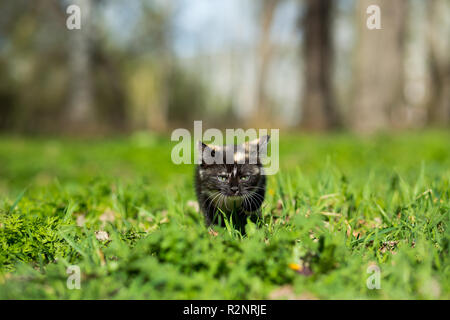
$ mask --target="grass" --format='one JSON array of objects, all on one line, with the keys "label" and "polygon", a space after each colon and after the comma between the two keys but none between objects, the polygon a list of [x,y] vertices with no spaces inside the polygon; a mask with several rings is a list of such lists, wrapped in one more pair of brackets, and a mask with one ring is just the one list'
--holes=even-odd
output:
[{"label": "grass", "polygon": [[[170,160],[171,144],[166,137],[137,134],[127,138],[83,141],[79,140],[0,137],[0,299],[281,299],[285,298],[356,299],[450,299],[449,241],[450,132],[432,132],[392,134],[366,138],[344,134],[317,136],[281,134],[280,173],[269,178],[266,202],[263,209],[263,220],[257,224],[249,223],[244,237],[230,225],[208,232],[194,202],[193,166],[175,166]],[[81,289],[68,289],[67,267],[75,264],[81,269]],[[380,268],[380,289],[369,289],[366,284],[371,279],[374,264]]]}]

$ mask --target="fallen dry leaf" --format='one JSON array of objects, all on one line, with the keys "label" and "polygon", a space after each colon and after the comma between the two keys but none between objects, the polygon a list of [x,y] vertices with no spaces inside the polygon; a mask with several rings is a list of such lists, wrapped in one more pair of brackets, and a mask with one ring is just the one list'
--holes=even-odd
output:
[{"label": "fallen dry leaf", "polygon": [[215,237],[218,236],[218,232],[217,232],[212,229],[211,228],[208,232],[209,234]]},{"label": "fallen dry leaf", "polygon": [[379,250],[380,250],[381,253],[385,253],[386,251],[390,251],[391,253],[395,255],[397,253],[394,251],[399,241],[386,241],[388,242],[383,242],[383,243]]},{"label": "fallen dry leaf", "polygon": [[305,218],[309,218],[310,214],[311,214],[311,210],[309,208],[305,214]]},{"label": "fallen dry leaf", "polygon": [[339,193],[331,193],[333,194],[329,194],[321,196],[319,199],[322,200],[330,198],[335,198],[333,197],[339,196]]},{"label": "fallen dry leaf", "polygon": [[276,204],[275,208],[273,210],[272,208],[272,213],[277,216],[280,216],[282,212],[283,206],[283,202],[279,199]]},{"label": "fallen dry leaf", "polygon": [[283,206],[283,202],[279,199],[277,202],[276,210],[277,209],[278,210],[282,210]]},{"label": "fallen dry leaf", "polygon": [[164,219],[161,219],[159,223],[162,224],[170,222],[168,221],[170,220],[166,217],[162,218]]},{"label": "fallen dry leaf", "polygon": [[100,230],[95,232],[96,239],[99,241],[105,241],[109,240],[109,235],[106,231]]},{"label": "fallen dry leaf", "polygon": [[86,221],[85,216],[84,214],[81,214],[77,216],[76,221],[77,226],[82,227],[84,225],[85,221]]},{"label": "fallen dry leaf", "polygon": [[196,201],[191,200],[187,201],[187,206],[193,209],[197,212],[199,212],[199,205],[197,201]]},{"label": "fallen dry leaf", "polygon": [[341,215],[340,213],[330,212],[321,212],[322,215],[329,216],[340,217]]},{"label": "fallen dry leaf", "polygon": [[376,228],[380,228],[382,225],[382,219],[378,217],[375,217],[372,222],[368,225],[370,229],[371,228],[372,229]]}]

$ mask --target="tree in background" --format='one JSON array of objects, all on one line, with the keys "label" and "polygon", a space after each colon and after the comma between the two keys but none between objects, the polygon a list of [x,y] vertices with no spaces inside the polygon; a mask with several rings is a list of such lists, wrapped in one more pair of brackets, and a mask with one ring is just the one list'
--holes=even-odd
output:
[{"label": "tree in background", "polygon": [[305,87],[303,101],[302,117],[301,124],[303,128],[317,130],[323,130],[335,127],[339,124],[339,120],[334,101],[332,90],[332,68],[331,66],[333,57],[332,38],[332,26],[333,0],[306,0],[306,9],[303,18],[302,25],[304,36],[303,50],[304,54],[305,78]]},{"label": "tree in background", "polygon": [[260,35],[259,44],[257,49],[258,61],[256,84],[256,105],[254,118],[255,122],[261,124],[270,122],[270,110],[266,87],[269,68],[273,49],[270,38],[271,30],[275,13],[279,0],[264,0],[259,4],[261,5],[260,12]]},{"label": "tree in background", "polygon": [[70,131],[75,130],[85,129],[93,125],[94,121],[92,85],[91,76],[91,40],[90,38],[92,30],[91,15],[91,0],[74,0],[73,3],[81,8],[81,29],[75,30],[69,32],[69,43],[70,47],[68,51],[69,59],[69,72],[71,87],[69,95],[69,99],[65,113],[65,129]]},{"label": "tree in background", "polygon": [[[372,132],[389,128],[390,124],[390,113],[403,102],[403,68],[404,48],[407,2],[406,0],[357,0],[356,11],[358,36],[355,55],[354,102],[349,118],[353,129],[359,132]],[[381,10],[381,29],[369,29],[366,23],[369,16],[365,10],[371,5],[378,5]]]},{"label": "tree in background", "polygon": [[146,102],[147,107],[146,118],[147,128],[154,131],[162,132],[168,129],[169,125],[168,120],[171,89],[171,80],[173,69],[173,60],[174,60],[172,48],[172,23],[174,6],[171,0],[162,2],[159,6],[143,1],[145,25],[144,29],[147,37],[151,35],[153,39],[152,46],[147,49],[154,50],[152,53],[158,57],[157,70],[159,81],[157,89],[159,93],[156,100],[150,100]]},{"label": "tree in background", "polygon": [[[432,0],[425,3],[415,0],[255,0],[244,6],[237,0],[218,6],[224,10],[204,10],[204,2],[139,0],[131,2],[117,0],[37,1],[18,0],[2,3],[0,14],[0,130],[27,133],[58,133],[70,130],[74,134],[86,133],[92,128],[94,133],[123,132],[127,130],[167,131],[174,127],[191,125],[193,119],[201,119],[217,127],[246,126],[296,126],[292,119],[302,112],[301,123],[305,129],[326,130],[342,125],[358,132],[369,132],[403,126],[446,125],[450,120],[449,0]],[[67,7],[70,3],[82,6],[82,30],[66,29]],[[366,25],[368,6],[374,4],[381,6],[381,30],[369,30]],[[420,32],[411,37],[410,26],[420,21]],[[231,18],[233,10],[247,13],[238,18]],[[296,24],[298,11],[302,13],[301,27]],[[192,19],[201,22],[191,30]],[[257,11],[257,18],[252,20],[249,14]],[[247,28],[238,36],[239,28]],[[303,55],[297,54],[301,44]],[[249,111],[254,105],[255,113]],[[419,10],[421,15],[412,15]]]},{"label": "tree in background", "polygon": [[440,126],[449,124],[450,120],[450,61],[447,54],[450,52],[450,46],[448,26],[446,26],[445,15],[449,16],[449,6],[448,2],[440,0],[431,0],[427,2],[428,26],[427,31],[428,53],[428,61],[430,78],[430,82],[429,86],[430,90],[427,112],[428,119],[428,124]]}]

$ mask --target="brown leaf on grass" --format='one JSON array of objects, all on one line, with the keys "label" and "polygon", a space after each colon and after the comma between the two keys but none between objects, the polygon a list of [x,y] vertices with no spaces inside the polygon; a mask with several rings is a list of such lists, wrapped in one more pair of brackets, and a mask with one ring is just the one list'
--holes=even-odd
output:
[{"label": "brown leaf on grass", "polygon": [[362,233],[358,231],[353,231],[352,234],[356,239],[359,239],[361,237]]},{"label": "brown leaf on grass", "polygon": [[106,241],[110,239],[109,236],[109,235],[106,231],[100,230],[95,232],[96,239],[99,241]]},{"label": "brown leaf on grass", "polygon": [[317,300],[317,297],[316,297],[310,293],[306,292],[304,292],[300,294],[296,294],[294,291],[293,287],[290,285],[284,285],[274,290],[270,293],[268,298],[271,300],[287,299],[288,300]]},{"label": "brown leaf on grass", "polygon": [[199,205],[197,201],[189,200],[186,205],[188,206],[186,207],[189,207],[193,209],[197,212],[199,212]]},{"label": "brown leaf on grass", "polygon": [[162,224],[170,222],[168,221],[170,220],[166,217],[162,218],[164,219],[161,219],[159,223]]},{"label": "brown leaf on grass", "polygon": [[364,234],[360,231],[353,230],[351,226],[347,220],[344,220],[345,223],[347,227],[346,233],[347,237],[351,237],[349,236],[352,235],[356,238],[361,237],[362,234]]},{"label": "brown leaf on grass", "polygon": [[342,196],[338,193],[333,193],[335,194],[329,194],[321,196],[317,202],[317,204],[322,204],[322,206],[327,206],[325,207],[331,208],[340,200],[338,199]]},{"label": "brown leaf on grass", "polygon": [[382,225],[382,219],[379,217],[375,217],[373,221],[370,226],[370,228],[380,228]]},{"label": "brown leaf on grass", "polygon": [[78,216],[77,214],[76,222],[77,226],[81,227],[85,224],[86,218],[85,220],[85,215],[83,214],[79,214]]},{"label": "brown leaf on grass", "polygon": [[216,230],[210,229],[208,232],[209,234],[215,237],[218,236],[218,232],[214,231]]},{"label": "brown leaf on grass", "polygon": [[416,201],[417,200],[422,197],[423,197],[424,195],[427,200],[429,196],[433,194],[433,190],[431,189],[429,189],[427,190],[421,194],[416,197]]},{"label": "brown leaf on grass", "polygon": [[162,219],[159,220],[159,224],[161,224],[168,223],[169,221],[168,215],[168,211],[165,209],[161,211],[161,213]]},{"label": "brown leaf on grass", "polygon": [[340,217],[341,215],[340,213],[330,212],[326,212],[324,211],[320,213],[323,214],[321,215],[336,217]]},{"label": "brown leaf on grass", "polygon": [[329,198],[333,198],[339,196],[339,193],[334,193],[330,194],[323,195],[318,199],[321,200],[327,199]]},{"label": "brown leaf on grass", "polygon": [[157,229],[157,225],[153,224],[153,225],[148,226],[145,224],[141,222],[142,223],[138,223],[140,224],[138,225],[140,229],[147,233],[148,233]]},{"label": "brown leaf on grass", "polygon": [[313,242],[316,242],[320,240],[318,239],[313,231],[314,230],[309,230],[309,236],[311,240],[312,238]]},{"label": "brown leaf on grass", "polygon": [[283,202],[279,199],[276,204],[275,208],[272,211],[272,213],[278,216],[282,214],[281,213],[283,208]]},{"label": "brown leaf on grass", "polygon": [[305,218],[309,218],[310,214],[311,214],[311,210],[309,208],[305,214]]},{"label": "brown leaf on grass", "polygon": [[277,202],[276,209],[278,210],[282,210],[283,207],[283,203],[280,198]]},{"label": "brown leaf on grass", "polygon": [[388,242],[383,242],[383,243],[379,249],[381,253],[385,253],[385,252],[389,251],[393,254],[395,255],[397,253],[393,250],[395,250],[397,245],[400,242],[398,241],[386,241]]},{"label": "brown leaf on grass", "polygon": [[274,224],[276,225],[280,224],[285,225],[289,220],[289,216],[287,216],[287,217],[283,219],[284,218],[279,217],[281,218],[274,218]]},{"label": "brown leaf on grass", "polygon": [[115,212],[110,209],[106,209],[103,214],[98,219],[104,223],[109,222],[114,222],[115,220]]},{"label": "brown leaf on grass", "polygon": [[290,216],[288,215],[286,215],[285,220],[285,221],[287,224],[290,220]]}]

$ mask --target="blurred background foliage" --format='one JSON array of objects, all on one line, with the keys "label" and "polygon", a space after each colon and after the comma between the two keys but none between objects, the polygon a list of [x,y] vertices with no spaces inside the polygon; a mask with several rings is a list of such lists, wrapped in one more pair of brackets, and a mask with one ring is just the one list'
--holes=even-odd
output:
[{"label": "blurred background foliage", "polygon": [[[193,119],[202,119],[205,127],[270,127],[315,130],[348,129],[358,132],[369,132],[432,126],[448,127],[450,119],[450,3],[445,0],[422,1],[418,0],[263,0],[259,1],[217,0],[139,0],[128,2],[116,0],[48,0],[36,1],[2,1],[0,13],[0,131],[12,133],[39,134],[117,134],[145,130],[157,132],[165,132],[180,126],[191,128]],[[67,8],[72,3],[81,7],[82,30],[68,30],[66,26]],[[366,28],[367,6],[377,4],[381,9],[382,30],[370,30]]]}]

